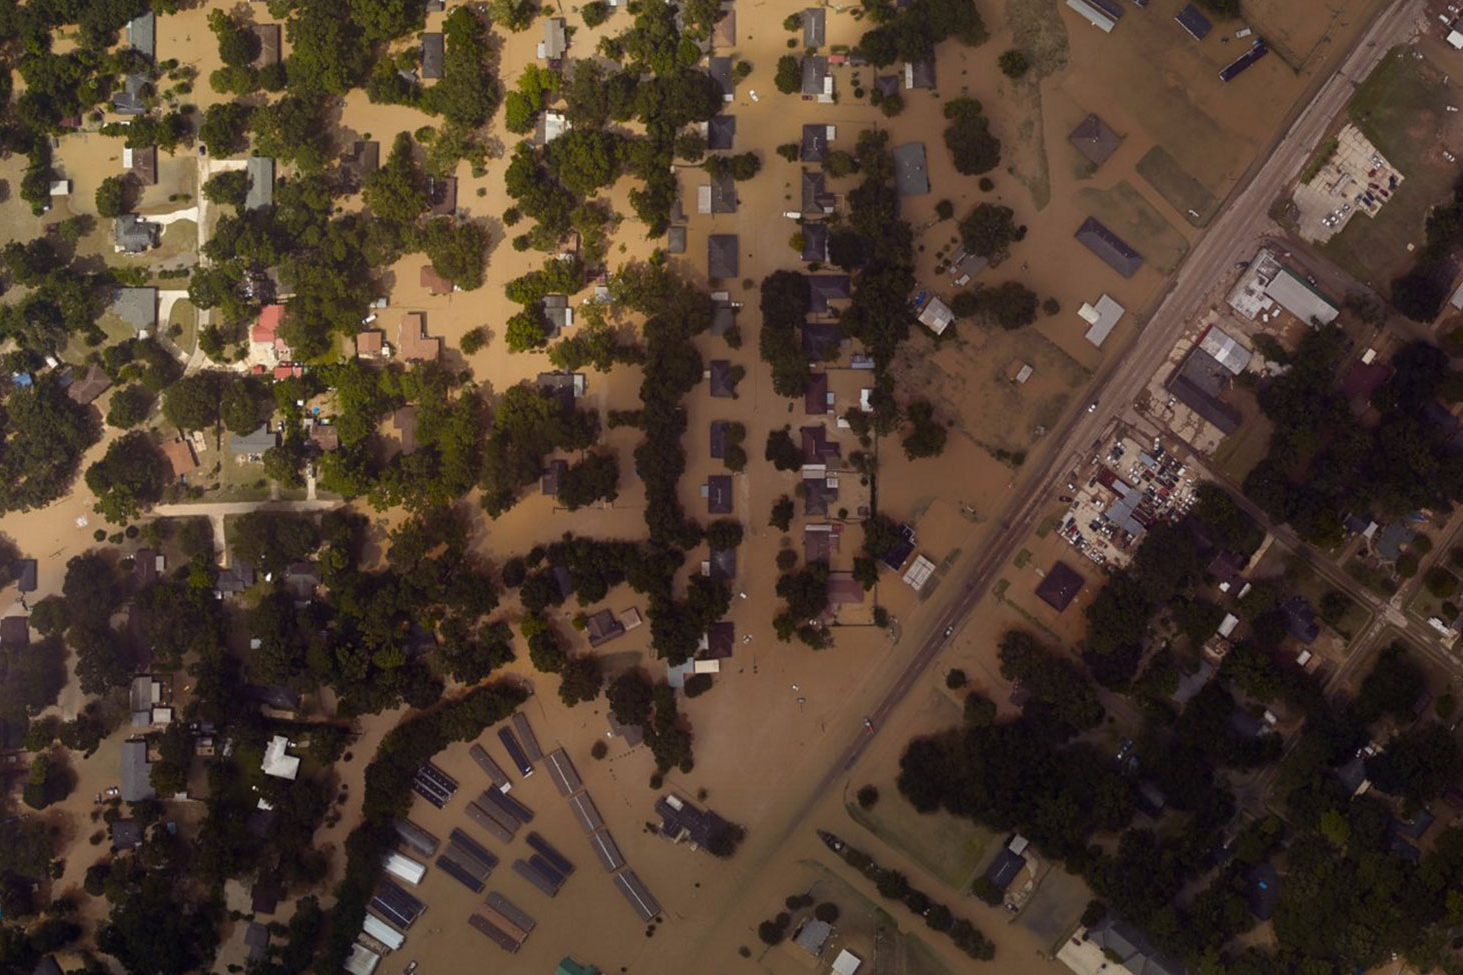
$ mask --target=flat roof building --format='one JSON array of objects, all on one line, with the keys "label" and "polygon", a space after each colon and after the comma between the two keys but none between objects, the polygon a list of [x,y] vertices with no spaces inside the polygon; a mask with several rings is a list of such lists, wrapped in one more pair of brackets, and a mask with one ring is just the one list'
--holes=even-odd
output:
[{"label": "flat roof building", "polygon": [[895,148],[892,153],[894,159],[896,186],[900,196],[920,196],[931,192],[926,161],[925,145],[921,142],[913,142]]},{"label": "flat roof building", "polygon": [[290,743],[287,737],[276,735],[267,744],[261,766],[266,775],[293,781],[297,777],[301,760],[299,757],[288,755],[287,750]]},{"label": "flat roof building", "polygon": [[138,802],[156,797],[156,793],[151,783],[146,741],[141,738],[125,740],[121,748],[120,797],[124,802]]},{"label": "flat roof building", "polygon": [[1116,25],[1116,20],[1103,10],[1084,0],[1066,0],[1066,5],[1094,26],[1105,33],[1110,33]]},{"label": "flat roof building", "polygon": [[1084,303],[1078,310],[1078,314],[1089,326],[1084,338],[1096,346],[1101,346],[1125,312],[1125,308],[1104,293],[1095,305]]},{"label": "flat roof building", "polygon": [[1196,40],[1202,41],[1212,30],[1212,23],[1191,3],[1186,5],[1174,19]]},{"label": "flat roof building", "polygon": [[1301,321],[1314,325],[1328,325],[1338,317],[1340,311],[1310,284],[1287,269],[1282,268],[1266,286],[1264,293]]},{"label": "flat roof building", "polygon": [[445,53],[445,46],[444,35],[439,32],[427,32],[422,34],[420,47],[422,78],[428,80],[437,80],[442,78]]}]

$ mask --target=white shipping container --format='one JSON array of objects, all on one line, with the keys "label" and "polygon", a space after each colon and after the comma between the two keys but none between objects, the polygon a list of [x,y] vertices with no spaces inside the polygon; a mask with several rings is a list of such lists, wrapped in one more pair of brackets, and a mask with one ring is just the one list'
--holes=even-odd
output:
[{"label": "white shipping container", "polygon": [[374,915],[367,912],[363,926],[363,932],[378,941],[391,951],[399,950],[404,943],[405,936],[394,928]]},{"label": "white shipping container", "polygon": [[426,866],[420,862],[399,853],[394,852],[387,855],[384,860],[384,865],[387,872],[396,877],[414,886],[419,885],[426,871]]}]

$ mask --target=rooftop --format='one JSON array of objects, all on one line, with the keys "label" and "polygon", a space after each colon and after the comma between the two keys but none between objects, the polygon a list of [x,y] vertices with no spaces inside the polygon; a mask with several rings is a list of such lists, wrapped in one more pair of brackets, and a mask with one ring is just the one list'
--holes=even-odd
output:
[{"label": "rooftop", "polygon": [[155,330],[157,324],[158,306],[158,289],[154,287],[121,287],[114,292],[112,311],[125,323],[138,332]]},{"label": "rooftop", "polygon": [[725,151],[732,150],[736,131],[736,117],[728,115],[716,115],[707,122],[707,131],[706,135],[708,149],[712,151]]},{"label": "rooftop", "polygon": [[277,445],[277,435],[266,423],[247,435],[230,434],[229,449],[232,454],[239,455],[260,455]]},{"label": "rooftop", "polygon": [[893,151],[896,185],[900,196],[918,196],[931,192],[926,162],[925,145],[921,142],[915,142],[896,147]]},{"label": "rooftop", "polygon": [[805,8],[802,13],[803,44],[804,48],[822,48],[826,42],[826,13],[822,7]]},{"label": "rooftop", "polygon": [[930,58],[913,62],[907,62],[905,68],[905,88],[910,89],[934,89],[936,82],[935,63],[932,55]]},{"label": "rooftop", "polygon": [[435,216],[445,215],[450,216],[456,212],[458,183],[456,177],[428,177],[428,193],[430,204],[430,213]]},{"label": "rooftop", "polygon": [[832,932],[832,926],[827,922],[814,918],[806,920],[796,934],[793,940],[794,944],[815,957],[819,955]]},{"label": "rooftop", "polygon": [[250,184],[246,197],[245,206],[246,210],[256,210],[273,204],[273,198],[275,182],[275,160],[268,157],[250,156],[247,161],[247,171],[250,177]]},{"label": "rooftop", "polygon": [[1036,591],[1036,595],[1043,601],[1059,612],[1064,611],[1080,591],[1085,581],[1082,576],[1064,562],[1057,560]]},{"label": "rooftop", "polygon": [[729,360],[712,360],[709,365],[709,380],[711,396],[718,398],[731,398],[735,396],[735,383],[733,378],[732,367]]},{"label": "rooftop", "polygon": [[419,284],[435,297],[452,293],[454,289],[452,282],[443,276],[430,264],[426,264],[421,267],[419,277]]},{"label": "rooftop", "polygon": [[733,510],[732,479],[731,475],[710,475],[705,490],[709,514],[730,514]]},{"label": "rooftop", "polygon": [[1069,135],[1069,142],[1096,167],[1100,165],[1115,152],[1121,143],[1121,138],[1097,114],[1089,114]]},{"label": "rooftop", "polygon": [[730,57],[712,57],[708,59],[707,71],[711,78],[716,82],[722,93],[724,100],[729,101],[733,98],[734,88],[732,73],[733,65]]},{"label": "rooftop", "polygon": [[1077,240],[1125,278],[1130,278],[1142,266],[1144,259],[1125,242],[1094,217],[1088,217],[1075,233]]},{"label": "rooftop", "polygon": [[836,197],[826,189],[824,173],[804,170],[801,177],[802,213],[806,215],[822,213],[826,214],[834,212],[836,204]]},{"label": "rooftop", "polygon": [[439,32],[426,32],[421,35],[421,69],[423,79],[430,80],[442,79],[443,75],[443,66],[445,51],[444,35]]},{"label": "rooftop", "polygon": [[1174,19],[1196,40],[1202,40],[1212,31],[1212,23],[1192,4],[1187,4]]},{"label": "rooftop", "polygon": [[441,338],[427,335],[424,312],[411,312],[404,316],[399,327],[398,348],[402,358],[408,361],[435,361],[440,355]]},{"label": "rooftop", "polygon": [[122,742],[120,776],[121,780],[120,793],[122,800],[130,803],[155,798],[156,794],[151,784],[147,756],[147,745],[144,739],[130,739]]},{"label": "rooftop", "polygon": [[708,237],[708,276],[715,278],[734,278],[738,275],[739,267],[738,236],[729,234],[713,234]]},{"label": "rooftop", "polygon": [[116,218],[114,222],[115,247],[126,253],[139,254],[157,246],[161,229],[160,225],[146,220],[136,214],[128,213]]},{"label": "rooftop", "polygon": [[800,160],[804,162],[821,162],[824,158],[830,141],[836,137],[836,127],[825,124],[803,124],[800,145]]},{"label": "rooftop", "polygon": [[1123,316],[1125,309],[1108,295],[1103,294],[1095,305],[1084,303],[1078,310],[1078,314],[1089,326],[1084,338],[1099,348]]},{"label": "rooftop", "polygon": [[829,260],[828,251],[829,231],[826,224],[819,222],[811,222],[803,224],[801,231],[804,242],[801,258],[804,262],[820,262],[825,263]]}]

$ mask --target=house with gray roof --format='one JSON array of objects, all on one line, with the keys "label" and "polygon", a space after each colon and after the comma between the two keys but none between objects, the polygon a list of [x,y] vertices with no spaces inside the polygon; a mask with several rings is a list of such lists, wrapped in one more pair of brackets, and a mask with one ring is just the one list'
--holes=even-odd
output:
[{"label": "house with gray roof", "polygon": [[716,234],[708,236],[708,276],[714,278],[735,278],[739,272],[738,235]]},{"label": "house with gray roof", "polygon": [[156,793],[151,783],[146,740],[138,738],[123,741],[121,752],[120,787],[120,797],[124,802],[138,802],[156,797]]},{"label": "house with gray roof", "polygon": [[1146,934],[1127,922],[1109,917],[1087,931],[1087,938],[1095,942],[1124,968],[1133,975],[1187,975],[1187,969],[1181,962],[1161,954],[1152,944]]},{"label": "house with gray roof", "polygon": [[114,112],[120,115],[140,115],[147,112],[146,95],[149,84],[148,79],[141,75],[128,75],[125,79],[122,89],[113,94],[112,105]]},{"label": "house with gray roof", "polygon": [[1097,114],[1089,114],[1069,135],[1069,142],[1096,167],[1100,165],[1115,152],[1121,143],[1121,139]]},{"label": "house with gray roof", "polygon": [[829,261],[828,252],[829,231],[826,224],[819,222],[810,222],[803,225],[801,231],[804,242],[801,258],[804,262],[825,262]]},{"label": "house with gray roof", "polygon": [[905,89],[933,89],[936,83],[935,64],[933,53],[929,58],[905,63]]},{"label": "house with gray roof", "polygon": [[809,313],[822,314],[829,312],[829,302],[833,300],[843,300],[851,298],[851,277],[846,274],[828,274],[824,275],[808,275],[808,279],[810,298]]},{"label": "house with gray roof", "polygon": [[562,60],[567,50],[566,20],[562,17],[550,17],[545,20],[545,37],[538,50],[539,58],[551,62]]},{"label": "house with gray roof", "polygon": [[716,115],[706,123],[706,136],[708,149],[712,151],[728,151],[733,149],[734,139],[736,131],[736,116],[724,115]]},{"label": "house with gray roof", "polygon": [[824,124],[803,124],[800,148],[800,160],[804,162],[820,162],[824,159],[829,143],[836,135],[836,127]]},{"label": "house with gray roof", "polygon": [[724,173],[720,175],[712,176],[710,180],[710,212],[714,214],[719,213],[733,213],[737,211],[738,198],[734,179],[730,173]]},{"label": "house with gray roof", "polygon": [[925,145],[921,142],[915,142],[896,147],[892,152],[895,168],[896,189],[901,197],[925,195],[931,192],[926,161]]},{"label": "house with gray roof", "polygon": [[731,514],[733,509],[732,477],[728,475],[711,475],[706,485],[703,489],[703,494],[707,497],[708,514]]},{"label": "house with gray roof", "polygon": [[812,214],[832,214],[836,207],[836,196],[826,189],[826,180],[823,173],[814,171],[804,170],[801,177],[802,211],[804,216]]},{"label": "house with gray roof", "polygon": [[717,56],[708,59],[707,72],[717,84],[722,93],[724,101],[731,101],[734,96],[733,68],[731,58],[727,57]]},{"label": "house with gray roof", "polygon": [[260,455],[277,445],[277,434],[265,423],[251,433],[244,435],[230,434],[230,452],[236,455]]},{"label": "house with gray roof", "polygon": [[801,64],[801,94],[815,97],[819,102],[832,103],[833,81],[828,69],[828,58],[820,55],[803,57]]},{"label": "house with gray roof", "polygon": [[687,249],[687,228],[683,226],[670,226],[667,232],[666,252],[670,254],[684,254]]},{"label": "house with gray roof", "polygon": [[151,332],[157,327],[158,304],[158,289],[154,287],[121,287],[114,292],[112,304],[112,312],[137,333]]},{"label": "house with gray roof", "polygon": [[231,565],[221,568],[218,573],[215,583],[215,591],[220,595],[232,595],[240,593],[253,586],[256,580],[256,571],[250,563],[239,560],[235,560]]},{"label": "house with gray roof", "polygon": [[275,160],[269,157],[250,156],[247,161],[247,171],[250,178],[250,184],[246,197],[245,206],[246,210],[257,210],[267,206],[272,206],[275,181]]},{"label": "house with gray roof", "polygon": [[823,7],[805,8],[802,13],[803,44],[804,48],[822,48],[826,42],[826,13]]},{"label": "house with gray roof", "polygon": [[712,548],[709,555],[709,569],[712,577],[728,580],[735,579],[737,571],[737,554],[735,548],[723,549],[716,549]]},{"label": "house with gray roof", "polygon": [[156,18],[154,13],[149,10],[130,21],[126,26],[127,43],[132,47],[151,61],[155,60]]},{"label": "house with gray roof", "polygon": [[732,367],[728,360],[712,360],[709,365],[709,380],[711,396],[717,398],[733,398],[735,394],[735,386]]},{"label": "house with gray roof", "polygon": [[816,958],[820,955],[824,946],[832,932],[832,926],[827,922],[814,918],[809,918],[801,927],[795,935],[793,940],[794,944]]},{"label": "house with gray roof", "polygon": [[161,226],[128,212],[116,218],[114,222],[114,246],[118,252],[130,254],[141,254],[157,246],[160,240]]},{"label": "house with gray roof", "polygon": [[1144,258],[1096,218],[1089,216],[1077,230],[1075,236],[1078,241],[1125,278],[1131,278],[1144,263]]},{"label": "house with gray roof", "polygon": [[443,76],[443,68],[445,53],[444,35],[439,32],[427,32],[422,34],[420,49],[422,78],[428,80],[440,80]]}]

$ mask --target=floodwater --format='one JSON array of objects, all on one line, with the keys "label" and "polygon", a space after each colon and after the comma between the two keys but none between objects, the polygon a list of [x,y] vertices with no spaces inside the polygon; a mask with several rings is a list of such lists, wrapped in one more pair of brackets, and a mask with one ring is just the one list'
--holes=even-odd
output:
[{"label": "floodwater", "polygon": [[[672,262],[693,279],[705,282],[706,235],[739,235],[738,279],[721,283],[743,305],[739,324],[744,344],[735,351],[713,336],[696,340],[705,359],[725,358],[747,370],[736,400],[712,400],[705,385],[688,396],[687,471],[679,488],[687,513],[707,519],[698,485],[725,470],[708,456],[708,423],[723,418],[746,424],[749,472],[735,477],[735,516],[747,529],[733,598],[736,650],[709,693],[682,703],[697,740],[695,771],[666,783],[749,829],[743,850],[727,863],[645,832],[655,795],[645,786],[653,768],[647,749],[627,751],[618,739],[603,762],[588,749],[605,732],[603,701],[566,710],[554,694],[556,682],[530,673],[525,655],[511,670],[533,678],[538,693],[527,707],[543,746],[567,749],[630,864],[665,908],[666,922],[649,935],[599,868],[566,806],[542,771],[515,791],[538,815],[533,825],[580,868],[550,903],[506,864],[522,853],[479,835],[505,861],[489,882],[539,921],[511,968],[543,971],[569,952],[608,971],[683,971],[691,958],[722,971],[794,971],[805,967],[786,950],[761,954],[754,932],[788,895],[833,861],[812,834],[829,827],[904,870],[997,941],[1000,959],[1028,958],[1049,946],[1001,913],[959,897],[898,851],[855,825],[843,809],[839,790],[813,791],[914,652],[920,628],[950,596],[936,588],[929,608],[888,572],[865,605],[879,601],[898,618],[907,637],[895,645],[872,627],[839,627],[827,652],[775,642],[775,558],[784,536],[766,525],[771,502],[793,492],[797,475],[777,472],[760,459],[768,430],[822,422],[849,455],[854,440],[774,393],[757,357],[757,291],[744,285],[797,262],[787,243],[795,224],[779,215],[796,206],[799,166],[775,155],[776,145],[796,140],[805,121],[837,125],[835,148],[851,149],[860,128],[888,127],[893,145],[924,141],[932,187],[930,195],[905,201],[905,217],[919,229],[921,283],[949,299],[954,286],[934,272],[957,229],[934,221],[935,203],[954,203],[957,219],[981,199],[1010,206],[1030,233],[1005,263],[982,273],[977,283],[1019,280],[1062,308],[1021,334],[990,334],[970,322],[940,346],[917,334],[901,355],[902,393],[929,397],[953,428],[944,457],[910,463],[888,437],[881,447],[880,508],[917,526],[920,552],[965,566],[989,533],[1021,474],[991,452],[1040,448],[1038,429],[1054,427],[1104,357],[1083,339],[1082,303],[1107,292],[1130,309],[1106,347],[1120,352],[1163,280],[1150,265],[1128,281],[1101,264],[1071,234],[1085,216],[1080,190],[1110,191],[1129,183],[1178,235],[1192,241],[1196,230],[1135,169],[1139,159],[1160,144],[1217,199],[1229,191],[1333,49],[1342,48],[1373,0],[1351,0],[1331,8],[1330,49],[1293,23],[1306,14],[1279,3],[1265,13],[1299,53],[1301,76],[1270,56],[1228,87],[1214,72],[1240,52],[1219,26],[1197,45],[1171,21],[1179,0],[1131,9],[1111,36],[1090,30],[1065,9],[1012,0],[1005,15],[983,6],[993,38],[979,49],[939,49],[938,92],[907,92],[905,114],[891,121],[853,94],[855,73],[868,88],[876,71],[835,68],[840,100],[835,106],[779,95],[771,81],[791,35],[781,19],[800,7],[741,9],[733,57],[754,65],[726,110],[737,117],[736,151],[760,152],[764,171],[745,184],[736,214],[694,216],[699,170],[682,170],[682,195],[689,220],[688,253]],[[485,326],[493,341],[467,360],[478,382],[496,391],[550,368],[544,355],[508,355],[502,325],[517,308],[501,297],[504,284],[543,263],[544,254],[514,252],[502,223],[505,157],[496,150],[481,178],[457,167],[459,211],[486,224],[494,237],[485,287],[430,296],[419,284],[421,254],[385,270],[389,306],[380,314],[390,340],[403,314],[421,310],[450,361],[460,361],[460,337]],[[993,643],[1025,616],[989,598],[881,730],[849,778],[852,787],[875,780],[892,804],[892,772],[908,735],[943,723],[943,672],[958,665],[1003,702],[1003,684],[993,662]],[[482,518],[481,548],[497,559],[572,531],[597,537],[643,537],[643,490],[633,472],[634,429],[608,433],[621,462],[622,491],[614,505],[571,513],[534,494],[491,524]],[[430,905],[399,958],[417,958],[423,972],[460,971],[497,951],[465,926],[476,899],[435,867],[421,896]],[[93,545],[90,493],[78,482],[76,494],[40,511],[5,516],[0,529],[41,560],[39,597],[59,590],[67,558]],[[954,171],[940,136],[943,101],[964,94],[980,98],[1007,150],[990,194]],[[158,21],[158,56],[178,58],[199,70],[193,96],[203,108],[218,98],[206,84],[217,63],[206,3]],[[75,886],[98,849],[85,844],[94,792],[114,784],[119,731],[90,762],[76,763],[82,784],[58,810],[79,837],[58,890]],[[65,137],[57,164],[75,185],[71,199],[47,218],[92,210],[95,185],[121,165],[120,143],[94,134]],[[336,121],[337,148],[368,135],[387,151],[396,133],[431,120],[353,92]],[[354,760],[337,768],[347,799],[342,820],[318,841],[338,847],[358,818],[365,764],[384,733],[401,719],[399,711],[363,720]],[[456,824],[476,834],[462,805],[487,783],[460,745],[439,763],[463,783],[463,793],[441,813],[419,802],[412,816],[443,838]],[[1066,134],[1090,111],[1125,137],[1120,149],[1093,174],[1082,165]],[[589,405],[612,410],[637,407],[641,371],[629,366],[587,376]],[[1041,617],[1034,572],[1050,567],[1046,545],[1024,572],[1012,573],[1011,598],[1066,638],[1081,607]],[[628,203],[629,179],[603,195],[625,219],[609,248],[612,266],[651,252]],[[197,193],[186,152],[161,164],[162,185],[149,191],[144,207],[168,211],[170,194]],[[1035,81],[1010,82],[995,71],[998,52],[1018,43],[1048,52]],[[509,86],[534,56],[539,27],[500,39],[501,79]],[[0,209],[15,235],[36,234],[42,221],[31,218],[16,194],[24,160],[0,160],[12,197]],[[634,630],[598,651],[611,670],[642,660],[653,675],[646,628]],[[571,11],[571,56],[625,27],[623,10],[596,31]],[[847,12],[827,11],[832,44],[854,43],[863,27]],[[856,403],[862,377],[834,374],[835,414]],[[923,936],[953,972],[969,965],[939,936]],[[833,568],[848,568],[862,534],[850,524]],[[1003,378],[1015,361],[1031,363],[1036,373],[1017,388]],[[602,605],[645,609],[621,586]],[[86,245],[110,258],[109,225]],[[61,712],[80,706],[74,685],[63,693]],[[892,910],[902,927],[924,927],[900,907]],[[836,194],[850,191],[853,179],[829,181]],[[254,18],[268,18],[261,4],[247,5]],[[800,519],[789,541],[801,549]]]}]

